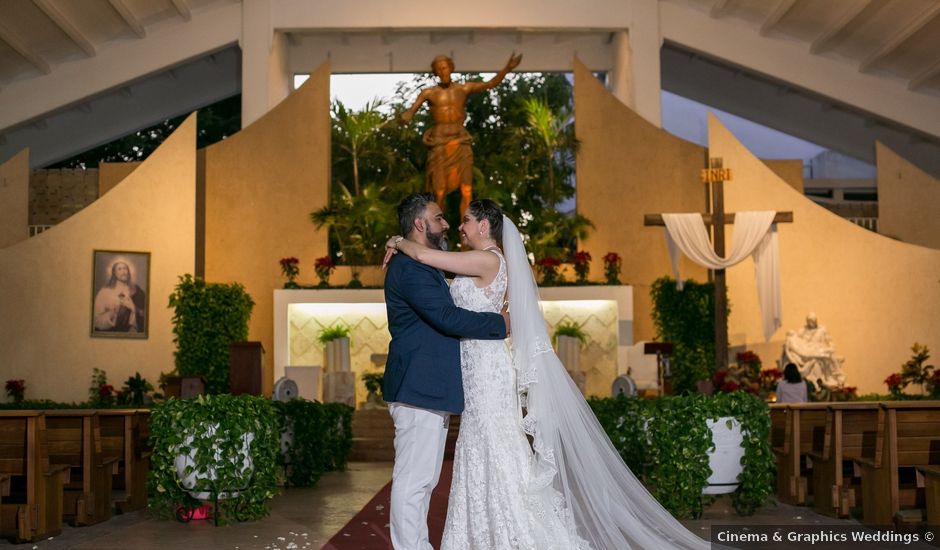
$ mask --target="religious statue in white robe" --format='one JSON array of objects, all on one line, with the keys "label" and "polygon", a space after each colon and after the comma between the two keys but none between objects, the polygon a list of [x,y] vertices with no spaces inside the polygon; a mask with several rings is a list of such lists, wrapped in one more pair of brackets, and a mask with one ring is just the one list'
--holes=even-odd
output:
[{"label": "religious statue in white robe", "polygon": [[821,384],[827,387],[838,387],[844,385],[845,377],[842,371],[843,358],[835,355],[835,349],[828,331],[824,326],[819,326],[815,313],[808,313],[806,320],[806,325],[798,331],[788,331],[784,346],[782,358],[782,364],[793,363],[798,367],[803,378],[815,384]]}]

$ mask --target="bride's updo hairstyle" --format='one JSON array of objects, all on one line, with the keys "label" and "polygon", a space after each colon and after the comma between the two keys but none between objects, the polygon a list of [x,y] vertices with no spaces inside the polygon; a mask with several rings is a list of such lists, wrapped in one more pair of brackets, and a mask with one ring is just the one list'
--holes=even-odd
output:
[{"label": "bride's updo hairstyle", "polygon": [[503,213],[500,207],[494,201],[487,199],[477,199],[470,202],[467,210],[479,221],[488,220],[490,229],[489,232],[489,237],[501,243],[502,237]]}]

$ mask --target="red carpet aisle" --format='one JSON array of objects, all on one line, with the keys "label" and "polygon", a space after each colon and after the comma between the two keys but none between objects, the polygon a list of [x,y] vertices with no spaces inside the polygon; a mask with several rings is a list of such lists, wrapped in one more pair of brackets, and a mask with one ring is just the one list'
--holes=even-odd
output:
[{"label": "red carpet aisle", "polygon": [[[322,548],[322,550],[392,550],[388,525],[391,483],[389,482],[326,544]],[[447,510],[447,503],[452,477],[453,459],[446,459],[443,464],[440,481],[432,494],[428,519],[430,543],[436,548],[440,546]]]}]

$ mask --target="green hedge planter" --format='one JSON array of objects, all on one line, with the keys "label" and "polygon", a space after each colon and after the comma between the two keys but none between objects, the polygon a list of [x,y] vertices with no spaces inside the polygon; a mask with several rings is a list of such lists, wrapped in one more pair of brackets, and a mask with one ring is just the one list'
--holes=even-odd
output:
[{"label": "green hedge planter", "polygon": [[268,515],[268,502],[277,493],[277,458],[280,433],[275,410],[270,400],[254,396],[214,395],[188,400],[171,399],[154,407],[150,421],[151,443],[153,450],[148,486],[151,494],[149,507],[161,517],[187,517],[206,500],[220,494],[215,519],[217,524],[258,519]]},{"label": "green hedge planter", "polygon": [[649,400],[623,397],[591,400],[591,405],[600,422],[625,461],[635,474],[640,477],[663,506],[678,518],[699,517],[704,507],[713,497],[703,494],[711,474],[708,453],[713,450],[712,433],[707,421],[732,416],[741,423],[743,455],[741,461],[743,469],[738,478],[739,485],[732,495],[733,506],[740,515],[751,515],[765,502],[772,490],[776,465],[769,442],[770,418],[767,403],[744,391],[708,396],[698,394]]},{"label": "green hedge planter", "polygon": [[297,486],[313,486],[325,471],[345,470],[348,456],[352,445],[352,417],[354,409],[346,405],[335,403],[323,403],[299,399],[294,399],[285,402],[275,401],[273,405],[277,413],[280,430],[281,451],[278,455],[278,464],[283,468],[287,484]]}]

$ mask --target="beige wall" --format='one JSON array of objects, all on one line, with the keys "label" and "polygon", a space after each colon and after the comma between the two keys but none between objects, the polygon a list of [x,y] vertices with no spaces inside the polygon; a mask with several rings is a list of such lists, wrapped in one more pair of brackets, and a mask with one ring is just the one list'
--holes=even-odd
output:
[{"label": "beige wall", "polygon": [[[652,281],[671,272],[662,227],[643,227],[643,215],[649,213],[676,212],[700,212],[704,210],[705,190],[698,180],[699,169],[704,165],[705,153],[704,148],[678,138],[652,125],[613,97],[583,64],[575,61],[575,116],[576,134],[582,145],[577,157],[577,210],[594,222],[596,229],[582,246],[592,254],[591,280],[603,280],[602,257],[609,251],[617,252],[623,257],[622,282],[634,286],[634,341],[652,339],[655,332],[652,325],[650,291]],[[708,279],[705,270],[684,259],[681,267],[683,276],[701,281]]]},{"label": "beige wall", "polygon": [[710,154],[724,158],[724,166],[734,169],[735,181],[725,186],[728,211],[763,210],[793,211],[795,223],[779,225],[783,324],[767,345],[763,343],[754,276],[753,264],[750,259],[728,270],[729,298],[732,310],[728,332],[743,340],[763,358],[766,367],[779,357],[786,331],[803,327],[807,312],[815,311],[821,324],[829,329],[839,354],[844,356],[847,384],[858,387],[861,393],[886,392],[883,380],[910,357],[910,346],[915,342],[926,344],[934,351],[940,348],[940,252],[895,241],[861,228],[820,207],[790,187],[747,150],[715,117],[711,115],[709,125]]},{"label": "beige wall", "polygon": [[793,160],[786,159],[782,160],[774,159],[764,159],[763,162],[769,168],[782,180],[800,193],[804,193],[803,164],[802,160],[797,159]]},{"label": "beige wall", "polygon": [[264,350],[264,393],[271,392],[273,371],[273,289],[282,287],[285,280],[281,275],[279,259],[293,255],[301,260],[301,280],[312,285],[316,280],[312,265],[315,259],[328,253],[326,233],[317,231],[309,218],[310,212],[327,205],[330,173],[329,65],[322,65],[305,84],[262,117],[235,135],[206,149],[205,183],[206,193],[206,220],[205,279],[211,282],[238,282],[244,285],[256,303],[251,319],[249,339],[263,342]]},{"label": "beige wall", "polygon": [[29,149],[24,149],[7,161],[0,165],[0,249],[9,246],[28,238],[29,166]]},{"label": "beige wall", "polygon": [[98,168],[98,197],[102,196],[112,189],[139,166],[142,162],[121,162],[109,163],[101,162]]},{"label": "beige wall", "polygon": [[[195,207],[195,116],[190,117],[122,184],[68,220],[31,239],[0,251],[0,273],[3,277],[0,298],[0,379],[23,378],[26,382],[28,398],[45,398],[63,401],[80,401],[86,399],[93,367],[105,370],[111,383],[118,388],[137,371],[154,384],[159,374],[173,369],[171,313],[165,306],[180,274],[193,271]],[[149,338],[137,340],[90,337],[92,298],[92,272],[93,250],[147,251],[151,253]]]},{"label": "beige wall", "polygon": [[906,242],[940,250],[940,181],[921,170],[887,147],[879,142],[876,146],[877,179],[879,216],[878,225],[879,233]]}]

